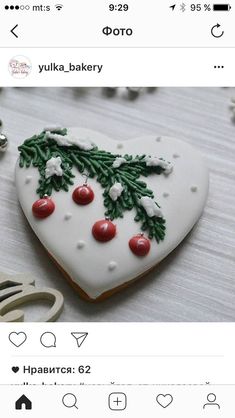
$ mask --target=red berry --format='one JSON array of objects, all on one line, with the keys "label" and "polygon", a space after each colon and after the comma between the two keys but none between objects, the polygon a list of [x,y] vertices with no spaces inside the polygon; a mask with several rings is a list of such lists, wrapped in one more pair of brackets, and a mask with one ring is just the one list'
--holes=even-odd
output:
[{"label": "red berry", "polygon": [[94,198],[94,193],[92,189],[87,185],[83,185],[74,189],[72,196],[74,202],[80,205],[86,205],[92,202]]},{"label": "red berry", "polygon": [[104,242],[111,241],[109,240],[113,239],[116,234],[116,226],[109,220],[100,220],[95,223],[92,228],[92,233],[94,237],[97,241]]},{"label": "red berry", "polygon": [[55,209],[55,205],[53,201],[48,197],[46,196],[34,202],[32,206],[32,211],[35,217],[40,218],[40,219],[45,218],[49,216],[53,213]]},{"label": "red berry", "polygon": [[145,256],[149,253],[151,245],[149,239],[140,234],[141,235],[137,235],[131,238],[129,242],[129,246],[132,252],[137,256]]}]

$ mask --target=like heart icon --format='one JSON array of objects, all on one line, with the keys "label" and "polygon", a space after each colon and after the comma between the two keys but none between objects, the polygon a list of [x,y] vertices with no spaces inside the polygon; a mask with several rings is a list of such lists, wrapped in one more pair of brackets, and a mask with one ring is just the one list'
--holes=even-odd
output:
[{"label": "like heart icon", "polygon": [[173,398],[171,394],[159,394],[156,399],[157,402],[161,407],[166,408],[173,402]]},{"label": "like heart icon", "polygon": [[17,347],[19,347],[24,344],[27,338],[27,335],[23,332],[13,332],[9,334],[9,339],[11,343]]},{"label": "like heart icon", "polygon": [[82,129],[63,129],[50,127],[28,139],[19,147],[20,157],[16,166],[16,184],[20,204],[34,232],[74,288],[87,300],[102,300],[148,272],[153,268],[180,244],[198,220],[202,212],[206,201],[208,189],[208,171],[199,152],[183,141],[174,138],[153,136],[118,142],[106,137],[99,133]]}]

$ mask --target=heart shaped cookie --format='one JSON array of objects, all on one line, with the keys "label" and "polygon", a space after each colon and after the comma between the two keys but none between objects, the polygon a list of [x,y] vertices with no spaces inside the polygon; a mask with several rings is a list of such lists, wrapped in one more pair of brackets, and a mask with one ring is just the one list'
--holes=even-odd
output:
[{"label": "heart shaped cookie", "polygon": [[33,230],[56,263],[60,267],[75,289],[85,298],[91,300],[103,299],[147,272],[155,266],[179,244],[192,228],[202,213],[208,193],[208,171],[199,152],[187,144],[174,138],[149,136],[120,143],[96,132],[77,128],[65,129],[51,127],[44,129],[42,133],[26,140],[19,148],[20,156],[16,166],[16,183],[19,200],[23,210]]}]

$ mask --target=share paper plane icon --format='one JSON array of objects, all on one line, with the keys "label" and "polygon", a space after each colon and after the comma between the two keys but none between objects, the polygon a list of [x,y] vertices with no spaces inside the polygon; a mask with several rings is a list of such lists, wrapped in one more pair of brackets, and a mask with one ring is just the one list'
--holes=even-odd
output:
[{"label": "share paper plane icon", "polygon": [[81,347],[81,346],[85,340],[88,335],[88,333],[86,332],[72,332],[71,334],[76,340],[78,348],[79,347]]}]

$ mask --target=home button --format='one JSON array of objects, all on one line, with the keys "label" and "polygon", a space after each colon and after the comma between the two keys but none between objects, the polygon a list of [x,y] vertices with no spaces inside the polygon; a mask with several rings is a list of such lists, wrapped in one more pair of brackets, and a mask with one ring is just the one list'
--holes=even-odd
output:
[{"label": "home button", "polygon": [[16,401],[15,405],[15,409],[18,410],[23,410],[21,409],[30,410],[32,409],[32,402],[24,395],[23,395]]}]

